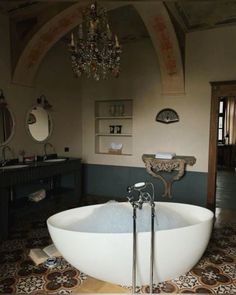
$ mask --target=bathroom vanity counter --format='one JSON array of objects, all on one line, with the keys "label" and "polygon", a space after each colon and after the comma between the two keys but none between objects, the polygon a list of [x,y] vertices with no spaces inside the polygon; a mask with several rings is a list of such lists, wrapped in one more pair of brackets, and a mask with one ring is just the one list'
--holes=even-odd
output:
[{"label": "bathroom vanity counter", "polygon": [[56,175],[66,174],[75,171],[80,170],[81,163],[81,159],[77,159],[69,158],[64,161],[56,162],[48,162],[42,161],[38,162],[26,163],[25,167],[19,168],[14,168],[10,169],[0,168],[0,188],[4,187],[13,186],[19,184],[27,183],[30,181],[50,177]]},{"label": "bathroom vanity counter", "polygon": [[33,181],[47,178],[51,178],[67,174],[73,174],[74,178],[74,198],[78,204],[81,196],[81,159],[75,158],[69,158],[64,161],[58,161],[48,162],[42,161],[40,162],[28,163],[20,168],[14,167],[13,165],[12,169],[8,169],[0,168],[0,240],[6,239],[8,234],[9,197],[9,193],[10,189],[17,185],[25,184],[29,183]]}]

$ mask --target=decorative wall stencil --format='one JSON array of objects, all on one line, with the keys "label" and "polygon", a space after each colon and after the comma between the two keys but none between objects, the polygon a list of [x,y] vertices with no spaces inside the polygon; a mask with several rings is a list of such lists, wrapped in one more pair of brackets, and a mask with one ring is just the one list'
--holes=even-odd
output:
[{"label": "decorative wall stencil", "polygon": [[44,27],[37,32],[37,37],[35,37],[35,40],[26,57],[26,65],[28,69],[32,67],[36,64],[39,63],[42,57],[43,53],[47,51],[51,44],[54,44],[57,40],[58,36],[63,36],[61,32],[66,32],[73,27],[74,22],[79,19],[80,19],[84,5],[78,7],[73,10],[67,9],[60,14],[53,18],[47,23],[46,23]]},{"label": "decorative wall stencil", "polygon": [[171,75],[177,74],[178,70],[177,69],[177,63],[175,55],[175,53],[172,41],[167,27],[165,23],[165,21],[161,15],[159,15],[154,18],[152,26],[157,35],[158,40],[160,44],[160,49],[162,53],[162,55],[164,59],[164,63],[168,74]]},{"label": "decorative wall stencil", "polygon": [[172,109],[168,108],[164,108],[166,109],[163,109],[157,114],[156,119],[157,122],[165,123],[167,124],[177,122],[179,121],[179,117],[176,111]]}]

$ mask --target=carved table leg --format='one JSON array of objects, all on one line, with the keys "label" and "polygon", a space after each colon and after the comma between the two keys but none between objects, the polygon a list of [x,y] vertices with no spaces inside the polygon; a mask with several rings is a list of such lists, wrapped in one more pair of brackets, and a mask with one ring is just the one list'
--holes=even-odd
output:
[{"label": "carved table leg", "polygon": [[167,187],[165,192],[165,196],[163,197],[167,197],[172,198],[171,191],[172,186],[172,182],[167,182]]}]

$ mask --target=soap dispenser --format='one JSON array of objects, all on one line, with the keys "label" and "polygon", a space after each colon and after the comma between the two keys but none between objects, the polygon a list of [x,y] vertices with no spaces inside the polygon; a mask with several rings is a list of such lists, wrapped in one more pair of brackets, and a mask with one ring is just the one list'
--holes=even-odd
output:
[{"label": "soap dispenser", "polygon": [[24,161],[25,151],[23,150],[22,149],[19,153],[18,157],[18,161],[19,163],[23,163]]}]

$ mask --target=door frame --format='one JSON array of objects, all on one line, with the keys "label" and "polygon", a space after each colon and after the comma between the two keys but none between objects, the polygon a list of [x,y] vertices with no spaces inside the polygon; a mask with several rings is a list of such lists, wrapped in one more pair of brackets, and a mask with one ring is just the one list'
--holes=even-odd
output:
[{"label": "door frame", "polygon": [[236,96],[236,79],[231,81],[224,81],[210,82],[211,86],[211,100],[210,123],[209,145],[208,168],[208,177],[207,200],[207,208],[208,208],[215,212],[216,204],[216,184],[217,162],[217,142],[218,120],[219,104],[218,102],[220,97],[225,96]]}]

